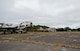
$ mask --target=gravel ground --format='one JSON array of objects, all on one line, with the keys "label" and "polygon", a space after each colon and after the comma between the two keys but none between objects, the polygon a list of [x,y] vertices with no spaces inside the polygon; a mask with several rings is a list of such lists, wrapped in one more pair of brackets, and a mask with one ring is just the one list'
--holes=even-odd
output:
[{"label": "gravel ground", "polygon": [[80,49],[77,49],[71,48],[62,47],[58,50],[61,51],[80,51]]},{"label": "gravel ground", "polygon": [[70,44],[79,45],[80,47],[80,34],[73,34],[69,35],[65,34],[56,34],[58,35],[48,36],[50,35],[46,36],[42,36],[37,38],[33,38],[32,40],[39,41],[44,41],[48,43],[63,43],[68,44],[72,45]]},{"label": "gravel ground", "polygon": [[[39,33],[41,32],[35,32],[37,33],[25,34],[14,34],[0,35],[0,51],[80,51],[80,33],[78,32],[79,33],[71,32],[73,33],[64,32],[60,32],[56,33],[52,32],[46,32],[48,33],[45,32],[41,33],[43,32]],[[58,45],[50,45],[52,46],[44,44],[43,45],[41,44],[33,43],[35,44],[31,43],[16,41],[10,41],[7,39],[6,41],[6,38],[9,38],[11,40],[17,39],[18,41],[18,39],[25,40],[26,41],[28,37],[29,39],[27,40],[32,40],[36,42],[40,42],[38,41],[43,42],[45,42],[51,44],[59,43]],[[71,47],[66,46],[62,46],[59,44],[62,43],[66,44],[71,45],[69,46]],[[72,44],[76,46],[74,47],[71,46]]]},{"label": "gravel ground", "polygon": [[2,41],[4,42],[0,42],[0,51],[53,51],[53,47],[51,46],[42,45],[34,44],[25,43],[19,42],[8,42]]}]

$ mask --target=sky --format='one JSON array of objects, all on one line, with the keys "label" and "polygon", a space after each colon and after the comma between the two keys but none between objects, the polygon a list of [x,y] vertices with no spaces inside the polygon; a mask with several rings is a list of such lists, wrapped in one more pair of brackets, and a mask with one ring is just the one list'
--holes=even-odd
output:
[{"label": "sky", "polygon": [[80,0],[0,0],[0,23],[8,23],[17,24],[24,21],[29,21],[33,22],[34,25],[39,25],[37,24],[41,25],[45,25],[51,27],[67,27],[76,28],[80,27]]}]

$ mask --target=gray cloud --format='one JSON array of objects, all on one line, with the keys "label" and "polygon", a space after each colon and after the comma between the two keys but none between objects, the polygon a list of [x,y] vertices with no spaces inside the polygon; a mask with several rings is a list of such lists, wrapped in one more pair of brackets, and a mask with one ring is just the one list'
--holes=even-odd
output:
[{"label": "gray cloud", "polygon": [[80,20],[80,0],[0,0],[0,22],[11,23],[18,23],[24,21],[31,21],[35,24],[48,25],[46,26],[57,27],[63,27],[67,26],[72,27],[80,27],[80,22],[79,24]]}]

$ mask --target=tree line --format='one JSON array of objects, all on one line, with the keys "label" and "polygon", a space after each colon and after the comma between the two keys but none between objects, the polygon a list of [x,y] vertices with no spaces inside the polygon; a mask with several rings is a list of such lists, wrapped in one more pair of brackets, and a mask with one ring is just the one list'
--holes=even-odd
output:
[{"label": "tree line", "polygon": [[67,27],[63,28],[56,28],[57,31],[80,31],[80,28],[74,28]]}]

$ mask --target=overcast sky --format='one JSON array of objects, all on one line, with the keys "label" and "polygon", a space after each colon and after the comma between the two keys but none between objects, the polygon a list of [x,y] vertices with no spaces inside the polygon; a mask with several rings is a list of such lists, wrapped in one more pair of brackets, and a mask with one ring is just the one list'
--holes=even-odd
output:
[{"label": "overcast sky", "polygon": [[0,0],[0,22],[7,23],[11,23],[15,24],[25,21],[30,21],[34,23],[35,24],[46,25],[52,27],[67,27],[68,26],[72,28],[79,27],[80,27],[80,0]]}]

